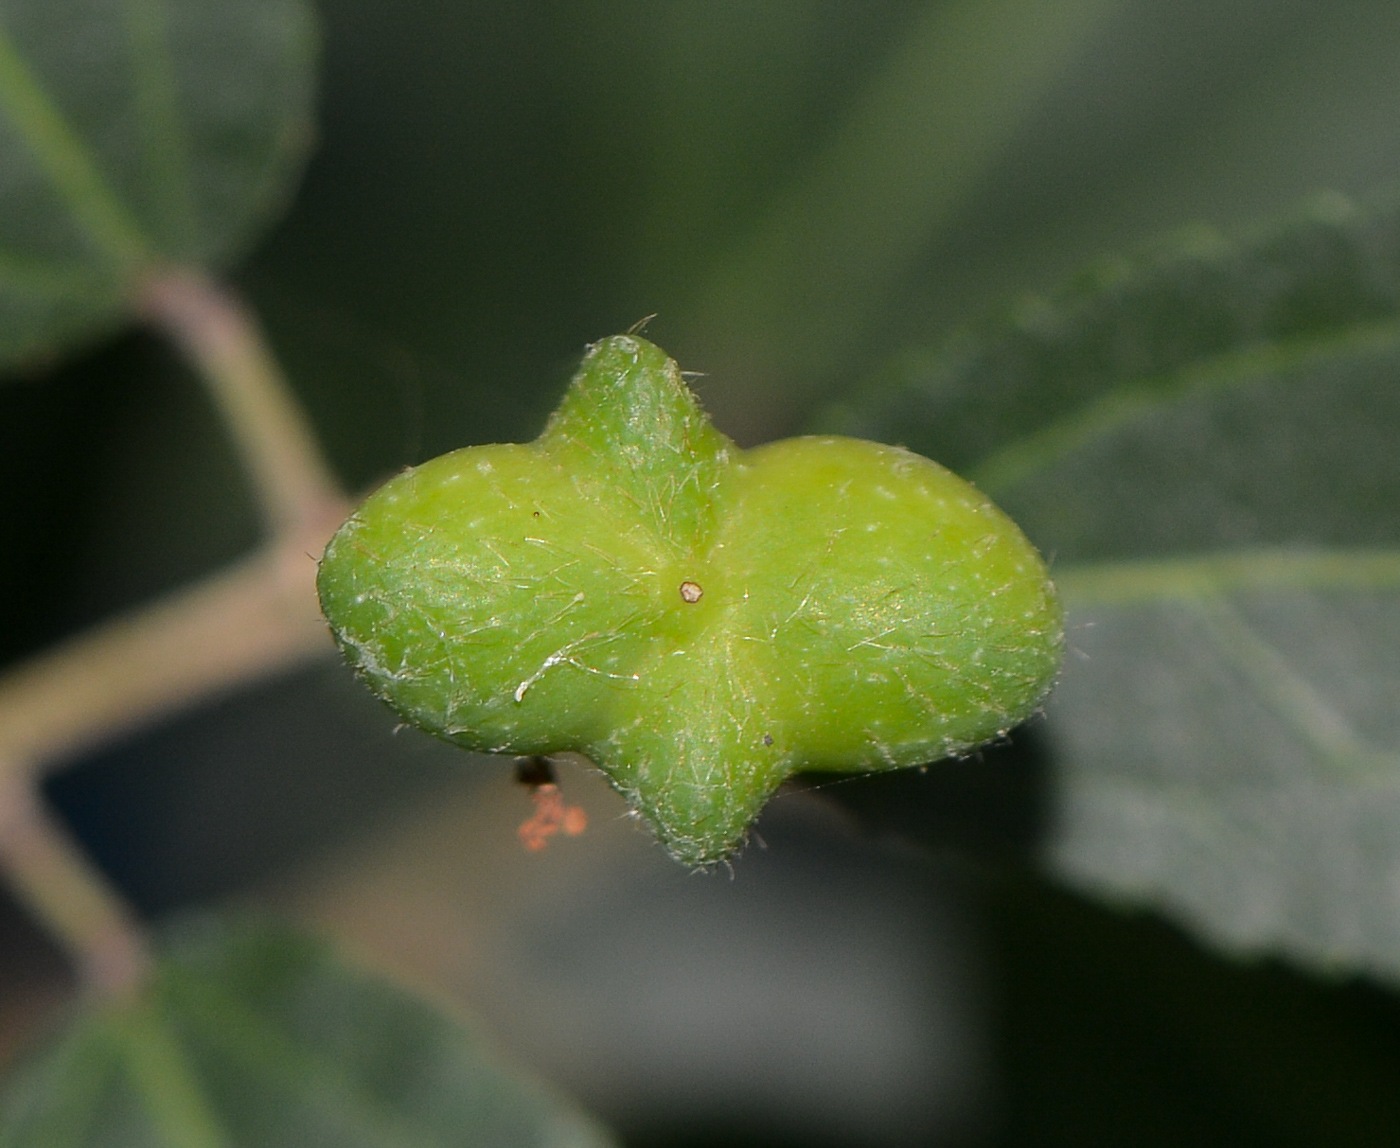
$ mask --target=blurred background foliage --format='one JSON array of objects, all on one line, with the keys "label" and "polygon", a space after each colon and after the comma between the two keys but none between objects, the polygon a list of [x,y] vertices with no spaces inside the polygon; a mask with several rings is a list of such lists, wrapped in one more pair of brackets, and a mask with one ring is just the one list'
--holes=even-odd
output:
[{"label": "blurred background foliage", "polygon": [[[879,404],[922,353],[1109,258],[1189,225],[1239,233],[1288,216],[1322,190],[1369,201],[1395,185],[1400,153],[1400,8],[1386,0],[938,0],[720,2],[323,0],[319,136],[303,186],[287,214],[232,276],[252,301],[343,477],[355,489],[454,446],[534,436],[587,342],[656,312],[647,334],[679,358],[721,427],[747,445],[858,410],[896,439],[909,437]],[[511,833],[529,808],[501,762],[474,761],[404,734],[330,665],[232,697],[73,767],[49,791],[104,865],[150,914],[233,895],[269,900],[476,1011],[511,1051],[613,1123],[628,1144],[1390,1144],[1400,1137],[1400,998],[1345,960],[1331,973],[1271,956],[1234,961],[1148,914],[1081,899],[1044,875],[1058,774],[1043,724],[969,762],[826,787],[778,801],[732,881],[673,873],[584,774],[565,775],[594,817],[589,835],[528,858]],[[7,661],[233,558],[255,539],[255,516],[212,410],[170,351],[134,333],[23,369],[0,393],[0,650]],[[63,976],[31,926],[7,909],[1,983],[11,1048]],[[1393,388],[1393,355],[1370,386]]]}]

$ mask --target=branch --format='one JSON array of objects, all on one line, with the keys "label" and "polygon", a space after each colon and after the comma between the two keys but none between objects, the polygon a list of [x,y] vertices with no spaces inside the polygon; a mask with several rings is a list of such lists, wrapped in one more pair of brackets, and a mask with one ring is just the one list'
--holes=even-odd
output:
[{"label": "branch", "polygon": [[324,459],[310,424],[260,334],[255,319],[238,300],[197,271],[179,269],[166,273],[147,284],[141,301],[144,315],[176,343],[200,371],[251,478],[271,534],[291,532],[321,518],[327,505],[342,505],[345,498]]},{"label": "branch", "polygon": [[0,773],[0,864],[13,891],[30,907],[76,960],[82,983],[103,995],[120,995],[133,990],[140,983],[150,962],[141,930],[123,899],[87,859],[80,846],[46,811],[33,788],[19,773],[13,772],[7,777]]},{"label": "branch", "polygon": [[120,993],[137,987],[148,964],[145,941],[134,914],[69,834],[46,811],[37,791],[41,773],[113,739],[214,695],[321,656],[331,649],[315,593],[316,557],[350,509],[316,443],[311,429],[247,311],[198,272],[177,270],[152,281],[143,293],[141,307],[189,356],[208,386],[254,485],[272,538],[257,554],[174,595],[106,622],[0,675],[0,871],[74,958],[85,984],[102,993]]},{"label": "branch", "polygon": [[329,652],[331,646],[315,595],[315,559],[344,513],[339,507],[325,522],[157,603],[117,617],[55,647],[0,676],[0,769],[36,772],[59,765],[84,752],[211,696]]}]

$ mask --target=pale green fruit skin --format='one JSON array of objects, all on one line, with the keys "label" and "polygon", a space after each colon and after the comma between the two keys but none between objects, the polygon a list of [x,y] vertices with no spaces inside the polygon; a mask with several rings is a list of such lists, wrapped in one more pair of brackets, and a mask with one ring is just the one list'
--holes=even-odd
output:
[{"label": "pale green fruit skin", "polygon": [[[900,448],[842,438],[799,438],[741,452],[711,428],[665,354],[637,337],[621,336],[595,346],[545,434],[534,443],[461,449],[397,476],[368,499],[330,542],[318,577],[323,609],[351,663],[375,691],[412,722],[471,749],[517,754],[580,750],[601,767],[679,861],[711,864],[735,850],[766,798],[794,770],[894,769],[960,753],[1004,732],[1038,708],[1057,671],[1063,648],[1062,612],[1041,558],[1012,522],[975,489],[940,466]],[[695,602],[682,595],[683,582],[702,591]]]}]

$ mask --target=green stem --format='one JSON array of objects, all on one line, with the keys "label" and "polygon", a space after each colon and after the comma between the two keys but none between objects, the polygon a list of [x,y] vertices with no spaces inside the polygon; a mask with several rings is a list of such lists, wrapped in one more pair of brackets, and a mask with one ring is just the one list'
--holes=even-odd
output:
[{"label": "green stem", "polygon": [[63,828],[48,814],[22,770],[12,770],[8,776],[0,776],[0,862],[12,891],[34,911],[75,960],[83,983],[102,994],[127,994],[140,984],[149,963],[142,931],[123,900]]},{"label": "green stem", "polygon": [[331,648],[316,600],[314,559],[345,511],[338,505],[297,534],[288,535],[249,560],[162,601],[111,620],[0,675],[0,872],[74,958],[84,980],[102,993],[126,990],[138,980],[144,965],[140,935],[129,912],[77,846],[44,812],[35,795],[38,775],[121,734],[163,718],[208,697],[328,654]]},{"label": "green stem", "polygon": [[268,527],[274,535],[295,532],[326,517],[327,508],[343,508],[345,498],[323,457],[310,423],[296,401],[276,361],[263,340],[253,317],[235,298],[198,272],[179,268],[150,281],[143,296],[145,315],[182,349],[201,374],[237,447],[258,495]]},{"label": "green stem", "polygon": [[[85,982],[101,992],[123,992],[139,983],[147,963],[144,941],[134,916],[70,837],[45,811],[36,793],[41,773],[105,742],[215,694],[314,658],[331,650],[315,594],[316,556],[347,512],[347,504],[324,462],[311,430],[246,311],[197,272],[176,271],[152,281],[145,292],[146,311],[187,351],[205,378],[253,479],[273,536],[262,552],[177,594],[104,623],[0,675],[0,868],[15,890],[71,953]],[[4,45],[0,42],[0,74],[4,69]]]},{"label": "green stem", "polygon": [[315,554],[321,549],[343,513],[338,509],[313,529],[282,541],[279,545],[165,599],[110,620],[15,667],[0,676],[0,774],[38,774],[129,731],[184,709],[200,700],[330,652],[330,645],[315,596]]}]

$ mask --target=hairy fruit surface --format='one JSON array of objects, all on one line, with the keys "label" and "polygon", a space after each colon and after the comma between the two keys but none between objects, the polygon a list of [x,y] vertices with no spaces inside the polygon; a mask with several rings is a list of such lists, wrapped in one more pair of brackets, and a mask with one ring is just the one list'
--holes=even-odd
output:
[{"label": "hairy fruit surface", "polygon": [[512,754],[580,751],[600,767],[678,861],[696,866],[718,862],[737,849],[765,800],[795,770],[886,770],[959,754],[1005,732],[1039,707],[1057,672],[1063,647],[1062,613],[1043,561],[1018,528],[976,489],[938,465],[901,448],[837,437],[805,437],[742,451],[712,427],[671,359],[646,340],[628,334],[591,346],[560,407],[535,442],[463,448],[404,472],[381,487],[344,524],[326,549],[318,580],[322,606],[343,652],[369,687],[415,725],[473,750]]}]

